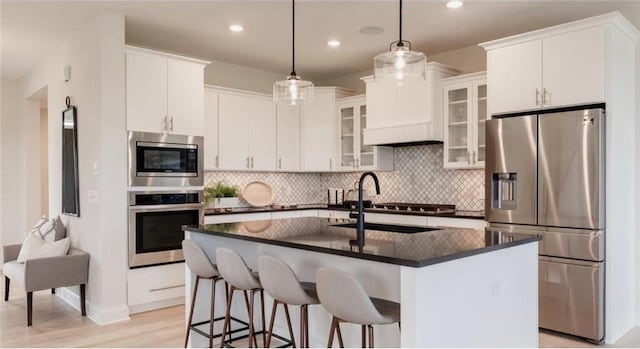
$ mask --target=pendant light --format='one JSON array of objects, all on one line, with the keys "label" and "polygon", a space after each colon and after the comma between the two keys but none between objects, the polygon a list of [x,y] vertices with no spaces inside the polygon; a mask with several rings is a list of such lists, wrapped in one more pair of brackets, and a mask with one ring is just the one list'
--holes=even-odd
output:
[{"label": "pendant light", "polygon": [[402,0],[399,0],[399,40],[391,43],[389,51],[377,55],[374,59],[374,75],[376,80],[381,80],[394,81],[401,85],[403,81],[408,81],[425,80],[426,76],[425,72],[426,68],[426,58],[424,54],[420,52],[412,51],[410,42],[402,39]]},{"label": "pendant light", "polygon": [[276,81],[273,86],[273,97],[275,102],[281,104],[287,104],[294,105],[311,101],[314,95],[314,84],[310,81],[303,80],[296,74],[295,67],[295,0],[292,0],[292,70],[289,76],[284,80]]}]

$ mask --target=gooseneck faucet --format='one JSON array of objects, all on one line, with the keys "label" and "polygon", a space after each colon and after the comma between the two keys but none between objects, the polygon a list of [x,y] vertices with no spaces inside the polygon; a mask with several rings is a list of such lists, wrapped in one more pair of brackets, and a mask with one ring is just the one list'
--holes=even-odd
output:
[{"label": "gooseneck faucet", "polygon": [[361,252],[364,246],[365,234],[364,235],[365,227],[364,215],[363,192],[363,183],[366,177],[369,176],[373,179],[375,184],[376,194],[380,195],[380,189],[379,182],[378,178],[376,174],[372,172],[366,172],[361,175],[358,184],[358,198],[357,213],[350,213],[348,217],[357,219],[357,237],[356,242]]}]

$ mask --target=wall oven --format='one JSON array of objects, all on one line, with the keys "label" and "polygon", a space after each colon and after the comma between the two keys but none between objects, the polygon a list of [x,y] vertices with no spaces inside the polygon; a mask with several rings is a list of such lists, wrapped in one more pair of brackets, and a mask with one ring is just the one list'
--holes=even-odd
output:
[{"label": "wall oven", "polygon": [[128,135],[129,141],[129,186],[200,186],[204,185],[203,170],[203,136],[187,136],[162,133],[153,133],[130,131]]},{"label": "wall oven", "polygon": [[183,225],[197,225],[202,224],[204,216],[204,207],[202,203],[202,191],[183,191],[179,192],[129,192],[129,267],[139,267],[174,262],[184,261],[181,244],[184,238]]}]

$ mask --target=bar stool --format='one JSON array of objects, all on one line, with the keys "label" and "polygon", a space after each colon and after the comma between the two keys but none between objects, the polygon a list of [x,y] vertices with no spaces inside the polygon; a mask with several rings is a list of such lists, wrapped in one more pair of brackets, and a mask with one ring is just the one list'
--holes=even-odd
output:
[{"label": "bar stool", "polygon": [[315,283],[303,282],[301,283],[294,272],[289,266],[279,259],[271,256],[264,255],[259,257],[258,263],[260,279],[264,288],[268,295],[274,299],[270,320],[269,333],[267,338],[266,347],[270,345],[278,305],[283,304],[291,339],[291,343],[295,348],[295,341],[288,309],[288,305],[300,306],[300,347],[304,348],[309,346],[308,320],[308,305],[319,304]]},{"label": "bar stool", "polygon": [[[215,335],[213,329],[215,321],[219,321],[224,319],[224,317],[215,318],[215,292],[217,282],[223,280],[216,267],[209,259],[201,247],[194,242],[189,240],[183,240],[182,243],[183,252],[186,263],[192,273],[196,275],[195,284],[191,300],[191,304],[189,312],[189,318],[187,324],[185,343],[185,349],[187,346],[191,330],[208,338],[209,338],[209,347],[211,348],[213,343],[213,339],[221,336],[221,334]],[[211,302],[210,319],[196,323],[192,323],[197,294],[199,283],[201,279],[207,279],[212,281],[211,290]],[[209,323],[209,333],[205,333],[196,327],[202,325]],[[235,332],[241,331],[248,328],[247,324],[234,318],[233,320],[245,325],[244,329],[239,329]]]},{"label": "bar stool", "polygon": [[373,325],[400,323],[400,304],[392,301],[369,297],[360,283],[351,275],[341,270],[329,267],[320,267],[316,274],[318,295],[322,305],[333,317],[329,337],[328,347],[332,347],[334,332],[338,331],[339,346],[343,347],[339,327],[340,321],[362,325],[362,346],[366,347],[366,331],[368,327],[368,340],[370,349],[374,347],[374,336]]},{"label": "bar stool", "polygon": [[[243,291],[249,319],[249,347],[258,346],[255,335],[261,333],[263,337],[263,347],[266,343],[264,297],[264,291],[262,287],[257,273],[252,271],[246,264],[243,258],[236,252],[227,248],[218,248],[216,251],[216,258],[218,269],[225,281],[230,287],[225,318],[221,337],[225,338],[230,320],[230,313],[233,296],[235,291]],[[255,333],[254,319],[254,301],[256,292],[260,292],[261,303],[262,325],[262,331]],[[224,346],[225,342],[223,339],[220,344],[221,349]],[[250,297],[247,296],[247,291],[250,291]]]}]

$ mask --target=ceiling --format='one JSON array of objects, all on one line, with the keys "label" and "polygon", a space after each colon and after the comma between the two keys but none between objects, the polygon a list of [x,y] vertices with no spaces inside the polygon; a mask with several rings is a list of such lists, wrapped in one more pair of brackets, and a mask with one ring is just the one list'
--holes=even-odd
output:
[{"label": "ceiling", "polygon": [[[109,11],[124,14],[126,19],[126,43],[150,47],[196,57],[219,60],[286,74],[290,71],[290,1],[122,1],[114,2],[92,1],[59,1],[31,2],[2,0],[0,4],[1,74],[3,78],[19,78],[42,61],[45,54],[64,42],[64,38],[101,11]],[[640,1],[491,1],[467,0],[461,9],[447,9],[444,0],[423,1],[406,1],[404,5],[404,37],[412,41],[414,48],[423,51],[427,56],[476,44],[485,41],[613,11],[619,11],[640,29]],[[371,68],[373,56],[388,49],[389,42],[397,39],[397,1],[364,1],[298,0],[296,8],[296,52],[297,71],[304,79],[323,80]],[[362,26],[376,26],[384,28],[384,32],[377,35],[366,35],[359,32]],[[232,22],[242,24],[245,29],[243,33],[232,33],[227,29]],[[339,39],[343,44],[337,48],[328,47],[326,43],[329,39]]]}]

